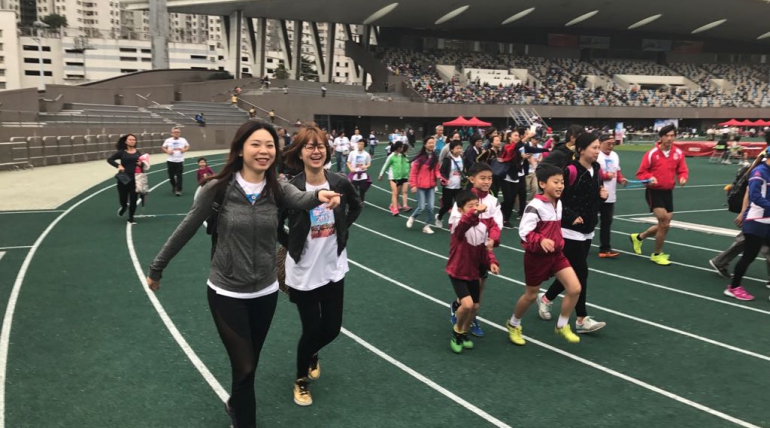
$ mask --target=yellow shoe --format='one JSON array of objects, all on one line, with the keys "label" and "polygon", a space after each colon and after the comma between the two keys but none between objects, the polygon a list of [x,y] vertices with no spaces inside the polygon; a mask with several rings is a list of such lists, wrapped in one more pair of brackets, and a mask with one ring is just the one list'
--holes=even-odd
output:
[{"label": "yellow shoe", "polygon": [[670,260],[669,259],[669,255],[664,253],[659,253],[661,254],[652,254],[650,260],[655,263],[662,266],[667,266],[671,264]]},{"label": "yellow shoe", "polygon": [[555,328],[556,334],[564,338],[567,342],[572,343],[579,343],[581,338],[572,332],[569,324],[567,324],[561,328]]},{"label": "yellow shoe", "polygon": [[633,249],[633,250],[637,255],[641,255],[642,253],[642,246],[643,240],[639,240],[639,234],[637,233],[635,234],[630,234],[629,237],[632,243]]},{"label": "yellow shoe", "polygon": [[314,362],[311,362],[311,364],[308,371],[308,377],[312,380],[317,380],[321,377],[320,361],[316,358]]},{"label": "yellow shoe", "polygon": [[526,344],[526,340],[523,337],[523,330],[521,326],[514,327],[510,323],[510,321],[506,321],[506,325],[508,332],[510,341],[516,345],[522,346]]},{"label": "yellow shoe", "polygon": [[308,378],[300,378],[295,381],[293,394],[295,403],[300,406],[310,406],[312,403],[312,397],[309,390],[309,384],[310,382]]}]

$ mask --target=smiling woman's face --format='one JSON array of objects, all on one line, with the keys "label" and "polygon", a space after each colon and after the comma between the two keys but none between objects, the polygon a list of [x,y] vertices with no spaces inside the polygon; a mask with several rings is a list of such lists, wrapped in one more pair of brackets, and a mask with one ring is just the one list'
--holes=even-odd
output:
[{"label": "smiling woman's face", "polygon": [[251,134],[244,144],[241,154],[242,154],[244,167],[251,170],[256,173],[265,173],[271,167],[275,160],[276,154],[276,147],[275,142],[271,134],[264,129],[260,129]]}]

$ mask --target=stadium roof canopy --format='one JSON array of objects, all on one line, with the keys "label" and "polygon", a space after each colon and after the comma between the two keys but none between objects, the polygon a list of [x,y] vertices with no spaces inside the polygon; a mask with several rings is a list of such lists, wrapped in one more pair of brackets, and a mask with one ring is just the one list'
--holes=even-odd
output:
[{"label": "stadium roof canopy", "polygon": [[[753,41],[758,39],[770,42],[770,0],[511,0],[456,0],[448,2],[443,0],[168,0],[168,12],[226,16],[241,9],[246,17],[354,24],[372,24],[385,27],[446,30],[488,29],[509,27],[514,28],[546,28],[553,33],[555,29],[570,27],[575,31],[600,30],[643,32],[678,35],[702,34],[711,38]],[[149,0],[122,0],[130,10],[147,10]]]}]

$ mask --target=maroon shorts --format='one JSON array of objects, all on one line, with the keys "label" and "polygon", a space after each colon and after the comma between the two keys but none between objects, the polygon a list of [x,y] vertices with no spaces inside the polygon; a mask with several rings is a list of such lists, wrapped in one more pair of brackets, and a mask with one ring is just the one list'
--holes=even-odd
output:
[{"label": "maroon shorts", "polygon": [[525,281],[527,286],[539,287],[543,283],[552,277],[558,272],[571,266],[569,262],[561,251],[557,253],[544,255],[537,255],[525,252],[524,259]]}]

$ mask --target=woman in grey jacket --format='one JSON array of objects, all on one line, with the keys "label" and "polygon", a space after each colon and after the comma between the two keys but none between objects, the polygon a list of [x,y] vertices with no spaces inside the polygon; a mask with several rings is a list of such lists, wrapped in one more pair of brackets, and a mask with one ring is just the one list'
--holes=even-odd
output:
[{"label": "woman in grey jacket", "polygon": [[[294,386],[294,400],[297,405],[306,406],[313,404],[309,389],[310,380],[317,380],[321,374],[318,352],[338,336],[342,325],[344,278],[348,270],[346,245],[349,228],[362,212],[362,202],[357,191],[345,176],[325,171],[324,166],[331,158],[331,148],[328,144],[325,132],[313,124],[300,129],[293,145],[285,154],[285,162],[290,168],[302,171],[289,182],[300,190],[333,190],[341,194],[341,204],[335,209],[322,204],[310,210],[288,209],[282,210],[279,224],[278,239],[287,250],[286,267],[286,284],[289,288],[290,300],[297,305],[303,330],[297,348],[296,380]],[[284,231],[283,224],[288,219],[289,232]]]},{"label": "woman in grey jacket", "polygon": [[154,292],[159,289],[162,272],[171,260],[195,234],[202,224],[212,213],[218,192],[225,191],[216,222],[217,243],[213,253],[207,284],[209,306],[221,339],[230,358],[232,373],[231,397],[224,406],[235,428],[250,428],[256,426],[256,402],[254,388],[255,373],[260,353],[271,323],[277,303],[276,253],[278,214],[280,208],[312,209],[322,203],[335,208],[340,202],[339,195],[332,191],[303,192],[285,182],[279,182],[276,161],[280,154],[277,134],[271,125],[251,120],[240,127],[232,142],[228,161],[221,172],[203,186],[190,211],[165,244],[150,266],[147,284]]}]

